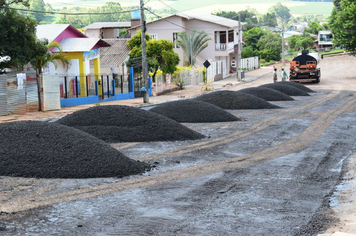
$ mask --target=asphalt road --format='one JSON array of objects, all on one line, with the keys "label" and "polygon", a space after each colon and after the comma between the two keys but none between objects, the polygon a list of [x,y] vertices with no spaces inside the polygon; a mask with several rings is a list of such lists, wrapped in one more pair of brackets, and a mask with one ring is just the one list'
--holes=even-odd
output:
[{"label": "asphalt road", "polygon": [[[356,105],[355,91],[356,85],[356,58],[348,56],[325,57],[320,63],[322,76],[320,84],[305,84],[316,92],[310,96],[294,97],[295,101],[272,102],[283,109],[249,110],[227,110],[243,121],[212,123],[183,124],[209,137],[204,139],[192,141],[119,143],[112,145],[130,158],[154,164],[155,168],[146,174],[119,179],[113,178],[91,179],[35,179],[0,177],[1,188],[0,203],[0,235],[244,235],[316,235],[325,231],[337,222],[338,218],[332,208],[337,202],[335,195],[349,166],[350,157],[355,153]],[[254,81],[234,86],[232,91],[272,82],[272,75],[266,75]]]}]

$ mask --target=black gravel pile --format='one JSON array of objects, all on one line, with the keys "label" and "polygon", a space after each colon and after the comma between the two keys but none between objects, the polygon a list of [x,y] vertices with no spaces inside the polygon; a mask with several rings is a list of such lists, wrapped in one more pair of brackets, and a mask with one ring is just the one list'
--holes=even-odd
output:
[{"label": "black gravel pile", "polygon": [[296,87],[304,91],[309,93],[310,91],[311,93],[315,92],[315,91],[307,87],[306,86],[299,83],[287,81],[281,81],[276,83],[280,83]]},{"label": "black gravel pile", "polygon": [[270,103],[258,97],[249,94],[236,91],[231,91],[226,90],[222,91],[217,91],[201,95],[193,99],[201,101],[207,102],[217,106],[223,109],[266,109],[281,108],[278,106]]},{"label": "black gravel pile", "polygon": [[149,165],[143,162],[136,161],[129,158],[101,140],[79,130],[75,129],[55,123],[36,121],[20,121],[0,124],[0,176],[26,177],[37,178],[91,178],[114,177],[121,177],[138,174],[142,173],[149,169]]},{"label": "black gravel pile", "polygon": [[246,88],[238,91],[241,92],[253,95],[258,97],[267,101],[287,101],[294,100],[293,98],[288,95],[277,90],[272,89],[267,87],[253,87],[249,88]]},{"label": "black gravel pile", "polygon": [[149,111],[138,108],[128,106],[112,105],[106,106],[97,106],[75,112],[64,117],[58,120],[58,123],[76,128],[86,132],[105,141],[110,143],[119,142],[138,142],[192,140],[204,138],[205,136],[197,132],[192,130],[177,122],[162,115]]},{"label": "black gravel pile", "polygon": [[259,87],[267,87],[272,89],[277,90],[281,92],[290,96],[310,96],[308,93],[300,89],[293,86],[281,83],[271,83],[269,84],[262,85]]},{"label": "black gravel pile", "polygon": [[190,99],[185,99],[187,100],[182,100],[164,103],[157,105],[153,108],[149,110],[165,116],[178,122],[189,123],[197,123],[220,122],[237,121],[241,120],[230,113],[224,110],[219,107],[212,104],[201,101]]}]

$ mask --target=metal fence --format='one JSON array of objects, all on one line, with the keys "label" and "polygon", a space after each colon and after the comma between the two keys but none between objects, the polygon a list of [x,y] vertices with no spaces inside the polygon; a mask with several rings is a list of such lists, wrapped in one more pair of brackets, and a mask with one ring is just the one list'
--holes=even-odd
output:
[{"label": "metal fence", "polygon": [[35,80],[36,76],[34,72],[28,73],[14,73],[4,74],[0,75],[0,115],[19,114],[24,114],[28,111],[35,111],[39,110],[38,101],[38,93],[37,84]]},{"label": "metal fence", "polygon": [[[104,99],[114,95],[114,94],[127,93],[129,90],[129,81],[121,75],[117,74],[102,74],[98,75],[94,74],[90,74],[85,76],[71,75],[60,75],[60,98],[62,99],[83,97],[84,96],[95,96],[99,95],[99,99]],[[98,88],[96,88],[95,84],[96,80],[98,83]]]}]

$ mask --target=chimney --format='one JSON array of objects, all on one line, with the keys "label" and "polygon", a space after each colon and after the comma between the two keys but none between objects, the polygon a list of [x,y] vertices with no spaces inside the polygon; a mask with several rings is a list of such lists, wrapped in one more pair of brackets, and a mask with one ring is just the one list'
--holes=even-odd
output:
[{"label": "chimney", "polygon": [[140,11],[139,10],[137,11],[133,11],[131,14],[132,16],[131,21],[131,27],[139,26],[141,24],[140,21]]}]

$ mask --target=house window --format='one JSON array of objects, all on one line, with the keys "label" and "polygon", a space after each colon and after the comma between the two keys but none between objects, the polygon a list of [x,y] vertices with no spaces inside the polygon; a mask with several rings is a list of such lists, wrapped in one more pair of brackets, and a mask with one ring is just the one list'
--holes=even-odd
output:
[{"label": "house window", "polygon": [[173,33],[173,40],[174,48],[179,48],[179,47],[176,43],[176,42],[178,38],[178,33]]},{"label": "house window", "polygon": [[156,34],[151,34],[149,35],[151,39],[158,39],[158,35]]},{"label": "house window", "polygon": [[228,42],[234,42],[234,31],[229,31],[228,34]]}]

